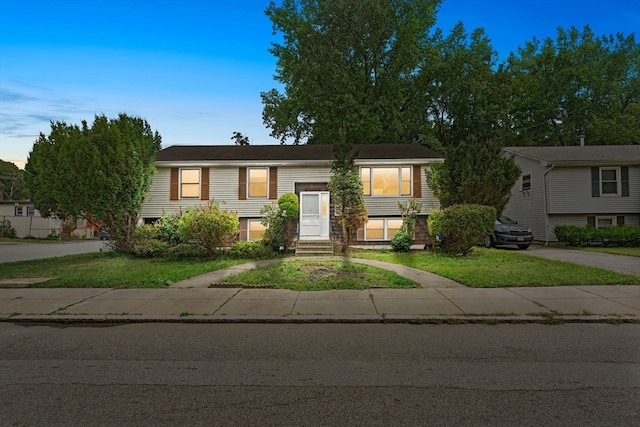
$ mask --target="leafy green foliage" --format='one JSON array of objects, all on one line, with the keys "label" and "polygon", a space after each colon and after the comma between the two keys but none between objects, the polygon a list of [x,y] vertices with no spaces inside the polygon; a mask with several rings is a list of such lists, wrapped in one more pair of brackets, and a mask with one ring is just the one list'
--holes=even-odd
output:
[{"label": "leafy green foliage", "polygon": [[299,208],[298,197],[293,193],[285,193],[278,199],[277,204],[272,203],[263,207],[261,212],[264,216],[261,222],[266,228],[263,239],[265,245],[275,251],[287,250],[292,244],[292,234],[291,229],[293,221],[297,219],[299,215]]},{"label": "leafy green foliage", "polygon": [[405,201],[398,202],[398,206],[403,220],[402,226],[402,230],[404,231],[412,237],[412,239],[415,234],[415,230],[417,221],[422,208],[422,204],[419,200],[414,198],[411,198]]},{"label": "leafy green foliage", "polygon": [[555,225],[554,232],[559,241],[564,242],[572,246],[582,246],[599,245],[611,247],[622,246],[633,246],[640,247],[640,226],[621,226],[601,228],[596,228],[590,225],[585,226]]},{"label": "leafy green foliage", "polygon": [[15,238],[17,234],[15,228],[14,228],[9,220],[4,219],[0,221],[0,238]]},{"label": "leafy green foliage", "polygon": [[185,211],[178,221],[178,230],[183,240],[194,240],[199,242],[205,249],[210,254],[214,253],[216,249],[220,248],[239,231],[239,219],[237,213],[220,209],[218,202],[212,201],[205,206],[192,207]]},{"label": "leafy green foliage", "polygon": [[440,0],[408,0],[399,2],[385,1],[368,2],[362,1],[334,2],[307,0],[284,0],[279,7],[272,1],[266,11],[273,24],[274,30],[282,34],[282,43],[273,43],[270,52],[277,58],[276,81],[284,86],[284,94],[275,89],[260,94],[264,105],[263,122],[272,130],[271,135],[281,140],[293,139],[294,143],[331,143],[343,139],[356,143],[394,142],[405,141],[416,129],[409,128],[421,120],[410,120],[408,116],[422,107],[414,89],[414,76],[425,62],[430,30],[435,21],[435,10]]},{"label": "leafy green foliage", "polygon": [[131,250],[134,230],[142,204],[146,196],[155,172],[155,153],[161,148],[161,136],[152,130],[144,119],[120,114],[117,118],[109,119],[103,115],[96,116],[91,127],[84,120],[81,127],[60,122],[52,122],[50,135],[40,134],[31,151],[25,169],[25,178],[35,206],[44,216],[54,215],[62,219],[82,217],[105,224],[109,228],[114,248],[126,251]]},{"label": "leafy green foliage", "polygon": [[261,241],[235,241],[225,254],[225,257],[237,259],[256,259],[273,258],[273,251]]},{"label": "leafy green foliage", "polygon": [[428,219],[428,225],[429,233],[434,237],[439,237],[441,240],[441,247],[448,252],[465,255],[486,236],[493,231],[496,217],[496,213],[495,208],[489,206],[466,204],[461,204],[448,207],[441,210],[436,210],[431,212]]},{"label": "leafy green foliage", "polygon": [[406,252],[410,250],[412,243],[413,239],[413,235],[403,229],[397,231],[394,235],[391,240],[391,245],[393,249],[397,252]]},{"label": "leafy green foliage", "polygon": [[363,186],[359,171],[355,164],[355,159],[357,153],[352,152],[350,145],[345,143],[334,145],[334,159],[331,167],[332,175],[330,179],[329,186],[330,191],[338,221],[342,228],[342,237],[343,241],[342,250],[343,254],[348,252],[351,240],[359,228],[365,224],[367,220],[367,212],[363,197]]},{"label": "leafy green foliage", "polygon": [[0,160],[0,200],[25,200],[29,198],[29,193],[24,180],[24,171],[20,169],[13,163]]},{"label": "leafy green foliage", "polygon": [[480,204],[494,207],[498,214],[502,212],[510,197],[511,189],[521,174],[521,170],[512,159],[502,156],[500,152],[501,148],[497,141],[482,141],[474,138],[470,138],[448,149],[443,163],[432,164],[427,173],[427,181],[434,194],[439,200],[442,206],[446,207],[458,204]]},{"label": "leafy green foliage", "polygon": [[626,37],[621,34],[597,37],[588,25],[581,31],[572,26],[569,30],[559,28],[556,39],[534,40],[528,42],[509,58],[506,70],[512,78],[512,100],[510,108],[512,127],[503,135],[506,143],[512,145],[577,145],[578,135],[586,135],[587,143],[593,145],[616,144],[637,144],[640,139],[640,61],[640,45],[636,42],[633,34]]}]

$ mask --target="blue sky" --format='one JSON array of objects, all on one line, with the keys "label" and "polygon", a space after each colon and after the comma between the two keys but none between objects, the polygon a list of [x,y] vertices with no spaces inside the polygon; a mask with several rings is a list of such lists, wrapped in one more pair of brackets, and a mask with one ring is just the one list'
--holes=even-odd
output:
[{"label": "blue sky", "polygon": [[[203,1],[195,0],[124,0],[82,1],[0,0],[0,158],[22,167],[39,132],[50,133],[49,120],[78,124],[83,120],[91,122],[95,114],[114,116],[121,112],[143,117],[163,136],[163,147],[174,145],[230,144],[233,130],[248,135],[253,144],[277,144],[262,123],[260,93],[274,87],[275,59],[267,51],[274,38],[270,22],[264,12],[269,2],[265,0]],[[532,38],[555,37],[557,27],[582,27],[588,24],[597,35],[617,33],[640,35],[640,0],[444,0],[437,17],[437,26],[448,32],[458,20],[469,30],[482,26],[502,59]]]}]

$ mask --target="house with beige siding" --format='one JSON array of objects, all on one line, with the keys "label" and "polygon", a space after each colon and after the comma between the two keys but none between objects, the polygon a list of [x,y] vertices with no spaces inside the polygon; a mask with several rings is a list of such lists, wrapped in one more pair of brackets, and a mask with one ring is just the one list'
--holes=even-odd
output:
[{"label": "house with beige siding", "polygon": [[[325,241],[340,241],[341,228],[337,223],[328,184],[331,177],[332,145],[229,145],[225,146],[173,146],[163,149],[157,154],[155,163],[157,171],[141,213],[142,219],[147,223],[155,221],[164,214],[173,213],[214,200],[221,203],[221,208],[237,212],[240,222],[239,240],[259,240],[264,232],[260,212],[266,204],[275,203],[284,193],[296,193],[300,203],[300,216],[296,228],[298,240]],[[421,217],[417,229],[416,244],[424,244],[430,239],[426,230],[426,218],[430,211],[439,208],[439,203],[427,185],[424,172],[433,162],[443,162],[443,156],[419,144],[369,144],[356,146],[357,154],[356,164],[360,170],[364,186],[364,197],[369,219],[367,223],[358,233],[355,245],[387,245],[402,223],[398,203],[414,197],[422,203]]]},{"label": "house with beige siding", "polygon": [[510,147],[503,148],[503,153],[513,158],[522,171],[522,175],[512,189],[511,197],[504,211],[504,215],[531,227],[536,240],[548,242],[558,241],[553,231],[556,225],[591,225],[595,227],[607,227],[619,225],[640,225],[640,145],[602,146]]}]

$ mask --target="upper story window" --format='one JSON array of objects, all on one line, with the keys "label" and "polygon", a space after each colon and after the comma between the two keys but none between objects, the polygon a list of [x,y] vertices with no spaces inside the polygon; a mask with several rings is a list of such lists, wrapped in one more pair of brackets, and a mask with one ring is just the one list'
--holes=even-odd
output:
[{"label": "upper story window", "polygon": [[600,189],[602,195],[620,195],[620,167],[600,167]]},{"label": "upper story window", "polygon": [[522,191],[530,191],[532,186],[531,179],[531,175],[532,174],[528,173],[522,175],[521,188]]},{"label": "upper story window", "polygon": [[15,216],[23,216],[23,207],[21,206],[16,206],[15,209]]},{"label": "upper story window", "polygon": [[35,208],[32,206],[28,206],[27,209],[27,216],[34,216],[35,212]]},{"label": "upper story window", "polygon": [[363,183],[363,187],[364,195],[369,196],[411,196],[411,167],[361,167],[361,179]]},{"label": "upper story window", "polygon": [[269,185],[268,176],[269,168],[248,168],[248,194],[250,198],[266,198],[268,195],[268,183]]},{"label": "upper story window", "polygon": [[180,198],[200,198],[200,187],[201,169],[180,169]]}]

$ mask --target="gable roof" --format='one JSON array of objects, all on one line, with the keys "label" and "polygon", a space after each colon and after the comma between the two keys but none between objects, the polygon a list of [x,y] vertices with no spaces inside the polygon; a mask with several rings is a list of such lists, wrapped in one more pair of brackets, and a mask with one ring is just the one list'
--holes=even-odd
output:
[{"label": "gable roof", "polygon": [[622,164],[628,165],[633,164],[640,164],[640,145],[601,145],[599,146],[554,146],[544,147],[540,146],[518,147],[504,147],[503,151],[511,154],[515,154],[535,160],[544,161],[558,165],[576,166],[591,165]]},{"label": "gable roof", "polygon": [[[249,145],[245,146],[229,145],[193,146],[176,145],[163,149],[156,154],[156,162],[177,162],[192,161],[199,162],[212,161],[216,162],[224,161],[333,161],[333,146],[328,144],[314,144],[312,145]],[[407,144],[363,144],[353,145],[358,152],[358,159],[443,159],[442,155],[426,147],[416,143]]]}]

